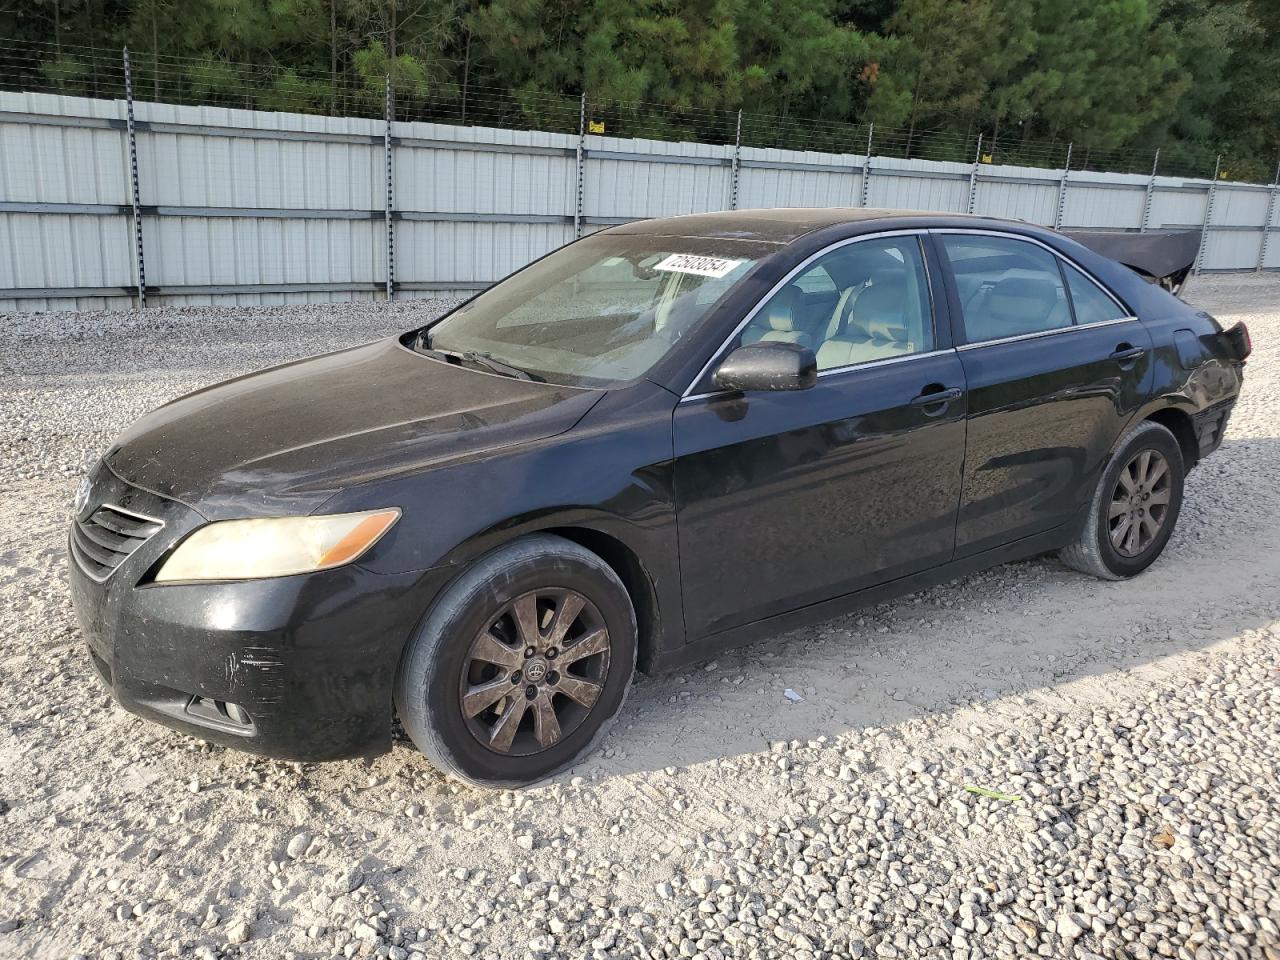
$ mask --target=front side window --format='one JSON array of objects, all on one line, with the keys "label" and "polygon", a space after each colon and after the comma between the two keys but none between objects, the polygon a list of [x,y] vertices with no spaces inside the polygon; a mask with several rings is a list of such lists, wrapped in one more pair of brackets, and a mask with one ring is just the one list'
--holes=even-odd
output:
[{"label": "front side window", "polygon": [[599,234],[567,246],[495,286],[418,335],[418,348],[478,364],[493,363],[537,379],[576,386],[609,387],[643,376],[761,259],[780,249],[774,244],[703,238]]},{"label": "front side window", "polygon": [[1069,263],[1063,262],[1063,271],[1066,275],[1077,325],[1096,323],[1125,318],[1127,314],[1114,300],[1078,269]]},{"label": "front side window", "polygon": [[967,234],[940,234],[953,271],[959,296],[967,342],[975,343],[1044,332],[1072,326],[1072,316],[1055,255],[1035,244],[1010,238]]},{"label": "front side window", "polygon": [[777,341],[801,344],[815,350],[819,371],[930,351],[934,346],[934,332],[927,276],[918,236],[870,239],[846,244],[818,258],[780,289],[757,311],[740,336],[740,344]]}]

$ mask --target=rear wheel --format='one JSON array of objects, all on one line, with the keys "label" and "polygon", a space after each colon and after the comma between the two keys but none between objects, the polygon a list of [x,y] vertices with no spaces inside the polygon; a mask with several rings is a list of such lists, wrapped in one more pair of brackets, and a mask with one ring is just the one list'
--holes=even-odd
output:
[{"label": "rear wheel", "polygon": [[544,778],[576,760],[601,736],[620,708],[634,670],[637,644],[635,615],[627,591],[613,570],[600,557],[562,537],[537,535],[518,540],[482,558],[445,592],[405,651],[397,679],[396,704],[401,721],[412,740],[437,767],[475,785],[520,786]]},{"label": "rear wheel", "polygon": [[1146,420],[1123,437],[1096,488],[1087,519],[1078,541],[1060,552],[1060,559],[1069,566],[1105,579],[1119,580],[1137,575],[1158,558],[1172,534],[1182,503],[1184,465],[1178,441],[1165,426]]}]

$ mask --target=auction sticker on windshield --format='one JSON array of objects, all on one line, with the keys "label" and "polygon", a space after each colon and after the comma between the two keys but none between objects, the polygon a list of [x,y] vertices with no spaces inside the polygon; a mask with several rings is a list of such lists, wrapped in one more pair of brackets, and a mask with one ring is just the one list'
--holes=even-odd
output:
[{"label": "auction sticker on windshield", "polygon": [[713,278],[723,278],[744,261],[686,254],[672,254],[655,266],[655,270],[691,274]]}]

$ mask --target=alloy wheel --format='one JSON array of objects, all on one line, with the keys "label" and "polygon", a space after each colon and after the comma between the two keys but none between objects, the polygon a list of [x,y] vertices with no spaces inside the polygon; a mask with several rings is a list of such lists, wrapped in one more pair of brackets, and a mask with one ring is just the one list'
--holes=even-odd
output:
[{"label": "alloy wheel", "polygon": [[602,616],[592,602],[576,591],[557,587],[528,592],[503,605],[473,639],[462,668],[459,692],[461,711],[471,734],[487,748],[504,755],[530,755],[548,749],[573,732],[584,721],[601,694],[609,670],[610,638]]},{"label": "alloy wheel", "polygon": [[1113,492],[1108,515],[1109,536],[1114,549],[1123,557],[1135,557],[1143,553],[1158,536],[1168,514],[1171,493],[1169,464],[1162,454],[1152,449],[1146,449],[1135,454],[1120,472]]}]

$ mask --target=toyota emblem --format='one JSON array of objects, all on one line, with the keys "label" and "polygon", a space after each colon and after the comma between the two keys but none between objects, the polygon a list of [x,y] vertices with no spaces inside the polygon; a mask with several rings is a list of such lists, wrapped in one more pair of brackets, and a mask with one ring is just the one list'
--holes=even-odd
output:
[{"label": "toyota emblem", "polygon": [[546,662],[540,658],[531,659],[526,665],[525,670],[525,675],[528,680],[534,683],[541,682],[547,674],[548,670]]}]

